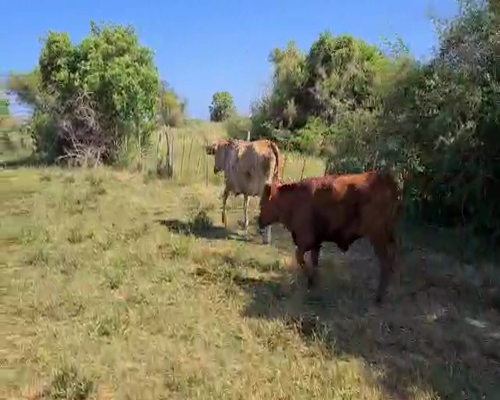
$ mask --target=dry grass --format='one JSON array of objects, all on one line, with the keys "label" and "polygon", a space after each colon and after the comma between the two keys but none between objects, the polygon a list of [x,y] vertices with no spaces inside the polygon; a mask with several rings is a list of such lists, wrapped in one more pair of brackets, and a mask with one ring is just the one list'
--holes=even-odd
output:
[{"label": "dry grass", "polygon": [[[165,171],[167,162],[167,140],[170,146],[170,159],[173,166],[173,179],[184,184],[190,184],[194,182],[201,182],[217,184],[222,183],[222,176],[215,176],[213,172],[214,158],[207,155],[204,150],[204,145],[226,135],[224,125],[219,123],[209,123],[211,124],[191,125],[177,129],[161,129],[153,134],[151,150],[144,154],[135,154],[131,156],[132,160],[127,163],[132,171],[142,170],[149,177],[166,177]],[[325,167],[324,162],[318,158],[310,157],[295,153],[284,153],[285,157],[283,176],[285,181],[296,179],[305,176],[323,175]],[[164,132],[168,134],[168,140],[165,136]]]},{"label": "dry grass", "polygon": [[[247,233],[237,230],[237,219],[242,219],[241,199],[230,198],[229,232],[220,225],[220,190],[210,166],[210,181],[192,173],[172,180],[145,179],[143,174],[106,169],[78,170],[21,168],[0,171],[0,366],[0,398],[199,399],[466,399],[500,399],[500,317],[485,287],[498,284],[493,267],[481,266],[471,269],[439,254],[415,250],[406,255],[403,285],[392,284],[386,305],[379,309],[372,305],[378,270],[371,251],[363,241],[343,256],[332,246],[327,246],[321,264],[322,286],[316,291],[308,294],[291,258],[291,238],[278,227],[273,229],[273,246],[263,246],[253,225]],[[426,288],[417,292],[419,266],[424,266]],[[302,163],[289,162],[289,175],[301,175]],[[306,174],[322,173],[321,162],[317,162]],[[442,279],[451,270],[453,278]]]}]

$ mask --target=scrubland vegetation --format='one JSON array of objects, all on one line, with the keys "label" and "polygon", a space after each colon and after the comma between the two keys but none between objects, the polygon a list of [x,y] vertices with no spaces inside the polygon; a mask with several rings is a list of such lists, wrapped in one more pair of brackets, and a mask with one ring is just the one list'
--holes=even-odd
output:
[{"label": "scrubland vegetation", "polygon": [[[500,284],[496,252],[499,242],[500,161],[499,156],[500,10],[495,2],[465,2],[458,18],[442,23],[438,50],[428,63],[416,61],[401,42],[380,48],[353,37],[323,33],[306,52],[292,42],[269,53],[274,70],[271,90],[253,104],[251,119],[237,114],[230,92],[218,91],[208,106],[213,123],[194,121],[187,116],[188,103],[159,75],[150,50],[141,46],[132,27],[92,24],[88,38],[73,44],[66,33],[49,32],[37,67],[27,74],[11,73],[8,88],[35,111],[29,121],[21,123],[9,115],[8,102],[0,101],[0,297],[0,398],[129,399],[285,399],[500,399]],[[229,230],[220,223],[221,176],[213,175],[213,159],[204,153],[203,145],[220,137],[246,137],[248,130],[252,138],[264,137],[276,140],[286,155],[284,180],[324,174],[325,169],[339,173],[389,166],[404,184],[405,210],[401,227],[404,267],[401,281],[391,283],[386,303],[379,309],[371,303],[379,272],[371,248],[362,240],[344,255],[334,246],[326,246],[321,262],[321,288],[308,294],[293,258],[292,240],[281,227],[273,228],[273,245],[263,247],[254,223],[247,232],[238,229],[237,220],[242,218],[241,198],[229,200]],[[257,216],[257,199],[252,199],[250,215]]]}]

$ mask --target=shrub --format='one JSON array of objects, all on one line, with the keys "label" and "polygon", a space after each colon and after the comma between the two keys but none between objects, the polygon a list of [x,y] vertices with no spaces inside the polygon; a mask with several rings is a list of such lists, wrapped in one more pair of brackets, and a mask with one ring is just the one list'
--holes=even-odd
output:
[{"label": "shrub", "polygon": [[249,118],[236,115],[231,116],[225,123],[228,137],[236,139],[246,140],[248,132],[251,131],[251,122]]},{"label": "shrub", "polygon": [[231,94],[227,91],[223,91],[214,93],[211,103],[209,107],[210,116],[210,120],[216,122],[221,122],[226,120],[232,116],[235,112],[234,100]]},{"label": "shrub", "polygon": [[97,160],[114,161],[120,147],[126,139],[133,137],[140,145],[147,144],[151,130],[150,126],[155,117],[159,86],[159,76],[150,50],[140,45],[133,28],[112,25],[100,27],[91,22],[91,34],[77,45],[73,45],[66,33],[49,32],[40,55],[39,68],[23,76],[11,76],[9,85],[22,99],[35,108],[35,117],[32,122],[31,129],[38,151],[52,161],[57,157],[73,158],[93,155]]}]

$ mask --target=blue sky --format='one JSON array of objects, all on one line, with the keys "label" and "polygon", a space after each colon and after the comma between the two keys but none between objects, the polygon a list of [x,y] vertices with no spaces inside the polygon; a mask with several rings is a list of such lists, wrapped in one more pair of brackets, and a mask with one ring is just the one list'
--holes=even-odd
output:
[{"label": "blue sky", "polygon": [[41,47],[39,38],[45,36],[49,30],[68,32],[74,42],[78,42],[90,32],[90,20],[134,25],[142,43],[153,49],[160,73],[180,95],[188,99],[188,108],[191,117],[207,119],[211,97],[215,91],[227,90],[233,94],[238,111],[247,115],[252,100],[262,92],[271,72],[268,55],[272,48],[285,46],[288,40],[295,39],[300,48],[307,50],[322,31],[329,29],[334,35],[348,33],[374,44],[380,44],[383,36],[391,38],[399,34],[418,58],[428,56],[436,39],[433,26],[428,17],[430,11],[442,16],[454,14],[457,8],[455,0],[313,0],[307,1],[283,0],[210,0],[145,0],[141,1],[89,0],[82,2],[67,0],[27,0],[22,1],[5,1],[2,7],[3,18],[0,33],[0,74],[5,74],[12,70],[28,71],[36,65]]}]

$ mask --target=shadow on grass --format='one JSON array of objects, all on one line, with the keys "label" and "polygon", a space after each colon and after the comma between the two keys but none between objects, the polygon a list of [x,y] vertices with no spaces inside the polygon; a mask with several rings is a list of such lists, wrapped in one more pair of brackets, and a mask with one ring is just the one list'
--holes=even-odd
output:
[{"label": "shadow on grass", "polygon": [[240,235],[236,232],[228,230],[223,227],[216,226],[204,227],[196,227],[187,222],[176,219],[161,219],[156,221],[161,225],[166,227],[173,232],[185,235],[193,235],[200,238],[222,240],[229,240],[248,241],[245,237]]},{"label": "shadow on grass", "polygon": [[416,277],[406,273],[401,287],[396,279],[390,287],[385,303],[379,309],[372,303],[378,277],[378,267],[372,257],[349,253],[344,257],[323,260],[320,264],[321,284],[313,292],[307,292],[303,277],[299,270],[283,269],[271,278],[256,279],[239,275],[233,278],[233,282],[249,294],[249,300],[242,313],[247,317],[281,321],[301,335],[305,341],[316,340],[335,358],[350,356],[361,357],[370,366],[385,371],[381,383],[388,395],[397,398],[414,398],[414,387],[433,392],[443,399],[500,399],[500,315],[469,291],[442,287],[435,287],[409,295],[412,291]]}]

